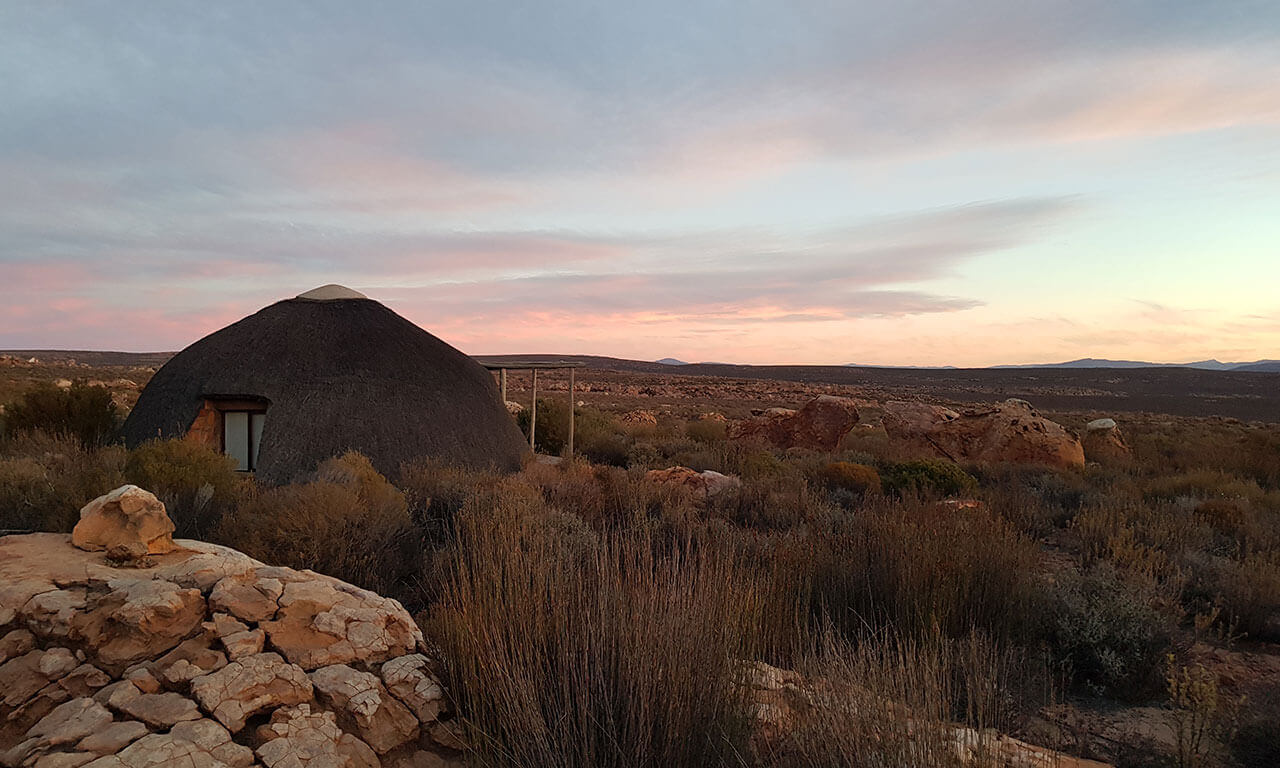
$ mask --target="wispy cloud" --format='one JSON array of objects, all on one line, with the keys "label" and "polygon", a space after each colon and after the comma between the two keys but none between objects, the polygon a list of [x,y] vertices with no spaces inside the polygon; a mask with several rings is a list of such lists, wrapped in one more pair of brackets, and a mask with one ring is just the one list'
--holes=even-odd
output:
[{"label": "wispy cloud", "polygon": [[[994,253],[1036,248],[1088,223],[1090,211],[1162,197],[1143,187],[1142,170],[1113,168],[1089,149],[1227,131],[1256,131],[1264,181],[1268,157],[1280,158],[1280,5],[1260,2],[1014,2],[871,5],[813,1],[718,3],[655,2],[620,6],[573,0],[539,4],[391,2],[368,8],[339,3],[231,1],[217,4],[13,4],[0,11],[0,205],[0,267],[8,293],[0,344],[174,347],[270,300],[332,279],[370,288],[418,321],[489,349],[537,326],[565,333],[588,323],[616,339],[644,327],[651,341],[732,339],[732,348],[787,351],[789,344],[764,326],[820,332],[825,345],[889,322],[922,350],[935,344],[913,330],[922,317],[973,317],[1001,299],[971,289]],[[1082,170],[1069,180],[1029,178],[1017,165],[981,164],[942,184],[894,178],[906,163],[954,162],[1013,146]],[[1074,187],[1081,179],[1122,179],[1124,195]],[[1186,177],[1180,194],[1191,200],[1201,179]]]}]

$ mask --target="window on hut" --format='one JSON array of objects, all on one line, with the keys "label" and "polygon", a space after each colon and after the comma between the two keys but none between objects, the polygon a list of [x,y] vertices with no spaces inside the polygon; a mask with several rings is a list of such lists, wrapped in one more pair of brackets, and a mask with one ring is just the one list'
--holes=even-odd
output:
[{"label": "window on hut", "polygon": [[259,411],[223,411],[223,450],[237,462],[237,471],[252,471],[257,467],[260,442],[266,413]]}]

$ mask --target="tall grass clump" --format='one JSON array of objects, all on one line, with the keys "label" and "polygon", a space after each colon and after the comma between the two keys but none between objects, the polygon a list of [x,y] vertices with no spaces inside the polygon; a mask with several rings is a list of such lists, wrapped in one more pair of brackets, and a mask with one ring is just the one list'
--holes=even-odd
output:
[{"label": "tall grass clump", "polygon": [[739,764],[750,732],[746,692],[739,684],[739,659],[749,656],[760,599],[729,557],[687,544],[661,549],[644,530],[594,532],[577,517],[551,509],[527,493],[462,519],[455,554],[429,628],[447,660],[449,683],[480,765],[587,767]]},{"label": "tall grass clump", "polygon": [[978,633],[951,640],[934,633],[923,638],[907,638],[891,633],[866,634],[856,642],[827,631],[815,651],[803,661],[800,670],[814,685],[791,729],[772,744],[762,762],[774,768],[868,768],[873,765],[900,768],[995,768],[1006,764],[998,752],[993,729],[1008,730],[1019,713],[1009,700],[1010,689],[1019,683],[1022,655],[1000,650]]},{"label": "tall grass clump", "polygon": [[1003,642],[1029,641],[1039,633],[1036,612],[1045,600],[1036,572],[1040,557],[1037,543],[988,510],[974,509],[960,512],[926,501],[870,498],[854,513],[836,512],[812,516],[804,530],[780,539],[775,549],[781,566],[789,569],[796,593],[807,597],[814,617],[830,620],[850,637],[866,629],[892,629],[906,636],[921,637],[937,628],[949,637],[961,637],[975,627]]}]

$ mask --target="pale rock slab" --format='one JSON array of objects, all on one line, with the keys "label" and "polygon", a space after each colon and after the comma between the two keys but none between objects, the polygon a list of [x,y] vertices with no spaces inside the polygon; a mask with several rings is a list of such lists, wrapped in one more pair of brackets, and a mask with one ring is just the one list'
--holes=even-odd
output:
[{"label": "pale rock slab", "polygon": [[252,750],[233,741],[230,732],[217,722],[206,718],[192,721],[179,723],[172,727],[169,732],[172,736],[190,741],[205,750],[216,759],[234,768],[246,768],[254,762],[254,755]]},{"label": "pale rock slab", "polygon": [[109,686],[110,690],[105,699],[105,705],[133,719],[138,720],[158,729],[168,728],[180,722],[199,719],[201,715],[196,703],[177,693],[143,693],[130,681],[123,681],[124,684]]},{"label": "pale rock slab", "polygon": [[78,750],[102,755],[113,754],[119,751],[129,744],[150,732],[144,723],[137,721],[120,721],[111,723],[97,730],[80,741],[76,746]]},{"label": "pale rock slab", "polygon": [[445,705],[443,688],[431,673],[429,660],[424,654],[409,654],[388,661],[381,666],[380,675],[389,692],[407,706],[422,724],[429,724],[437,719]]},{"label": "pale rock slab", "polygon": [[151,734],[133,743],[117,754],[105,756],[86,764],[97,768],[231,768],[193,742],[167,734]]},{"label": "pale rock slab", "polygon": [[410,616],[396,601],[333,579],[316,575],[312,580],[287,583],[279,600],[280,610],[275,620],[261,622],[271,645],[291,661],[308,670],[352,661],[379,662],[415,651],[422,642],[422,635]]},{"label": "pale rock slab", "polygon": [[241,620],[254,623],[273,618],[278,610],[278,601],[284,589],[283,583],[278,579],[267,577],[259,578],[253,573],[224,577],[214,585],[209,598],[210,605],[213,610],[225,612]]},{"label": "pale rock slab", "polygon": [[258,757],[267,768],[380,768],[380,761],[372,749],[357,738],[340,730],[332,712],[313,712],[308,704],[278,709],[272,714],[270,723],[259,728],[256,734],[262,744],[255,750]]},{"label": "pale rock slab", "polygon": [[340,721],[345,721],[376,753],[383,754],[418,736],[418,721],[406,706],[389,693],[377,676],[356,670],[346,665],[332,665],[312,672],[310,676],[318,699],[338,714]]},{"label": "pale rock slab", "polygon": [[232,662],[217,672],[194,679],[191,683],[191,692],[204,710],[210,713],[234,734],[244,727],[246,718],[258,712],[275,707],[311,701],[313,691],[312,684],[303,669],[284,660],[277,653],[261,653]]}]

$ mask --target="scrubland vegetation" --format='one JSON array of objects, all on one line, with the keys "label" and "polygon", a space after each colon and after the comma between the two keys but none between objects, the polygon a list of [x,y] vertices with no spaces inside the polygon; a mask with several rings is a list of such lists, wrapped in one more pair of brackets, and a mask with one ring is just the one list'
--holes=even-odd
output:
[{"label": "scrubland vegetation", "polygon": [[[321,571],[397,598],[416,614],[444,660],[444,673],[481,764],[534,766],[731,765],[805,766],[948,765],[955,761],[954,724],[1034,735],[1040,744],[1099,754],[1122,765],[1220,766],[1280,764],[1280,689],[1241,699],[1201,662],[1204,648],[1274,650],[1280,639],[1280,429],[1209,420],[1146,421],[1126,426],[1135,456],[1126,464],[1063,474],[1025,467],[970,467],[893,457],[873,435],[850,436],[842,453],[782,452],[726,439],[722,423],[711,420],[625,427],[606,414],[584,408],[578,421],[580,457],[504,478],[421,461],[385,478],[356,452],[324,462],[309,481],[278,488],[257,487],[216,454],[182,441],[156,442],[128,452],[70,420],[41,424],[11,419],[0,449],[0,528],[67,531],[85,501],[129,481],[158,493],[183,535],[227,544],[265,561]],[[819,681],[837,705],[815,708],[777,734],[751,735],[759,704],[743,682],[758,661]],[[1161,708],[1167,748],[1109,746],[1065,715],[1136,704]],[[740,476],[743,486],[706,498],[645,480],[644,471],[678,464]],[[539,436],[548,452],[563,447],[556,404],[539,403]]]}]

